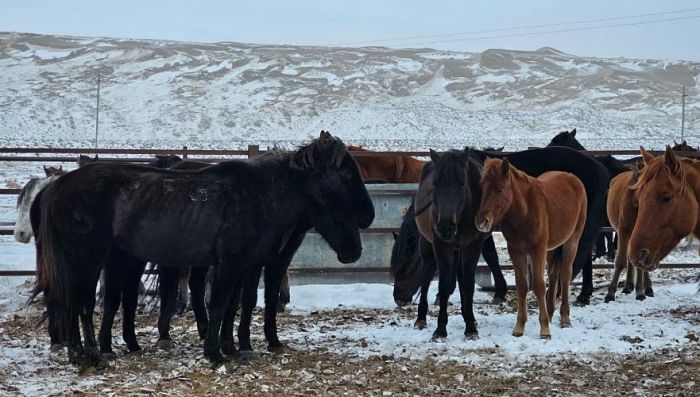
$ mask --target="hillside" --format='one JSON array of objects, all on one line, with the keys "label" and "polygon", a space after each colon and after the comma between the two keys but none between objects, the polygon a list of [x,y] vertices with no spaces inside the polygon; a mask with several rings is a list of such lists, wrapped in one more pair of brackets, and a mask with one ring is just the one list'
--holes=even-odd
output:
[{"label": "hillside", "polygon": [[193,43],[146,40],[68,37],[0,32],[0,145],[92,145],[97,70],[101,68],[102,80],[100,126],[102,146],[174,146],[238,148],[246,144],[296,143],[327,128],[349,141],[377,148],[413,148],[496,145],[513,149],[546,143],[554,133],[577,126],[583,142],[592,148],[635,148],[641,142],[655,148],[678,137],[680,126],[680,84],[686,84],[689,95],[685,115],[691,141],[700,139],[700,101],[697,88],[700,62],[579,57],[548,48],[531,51],[488,50],[482,53],[460,53],[423,49],[401,50],[373,47],[355,49],[258,45],[235,43]]}]

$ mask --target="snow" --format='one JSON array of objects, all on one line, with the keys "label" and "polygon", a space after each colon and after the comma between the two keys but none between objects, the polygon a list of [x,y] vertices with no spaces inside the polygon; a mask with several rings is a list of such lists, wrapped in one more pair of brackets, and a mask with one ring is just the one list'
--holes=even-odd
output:
[{"label": "snow", "polygon": [[[413,320],[388,320],[382,325],[357,323],[328,332],[321,332],[318,325],[303,335],[339,353],[365,356],[384,355],[420,359],[438,354],[439,359],[467,362],[480,362],[493,359],[483,351],[493,351],[503,359],[509,361],[530,361],[540,356],[567,355],[592,355],[604,353],[625,354],[676,346],[689,342],[684,337],[698,328],[691,322],[671,316],[670,311],[682,306],[700,306],[700,297],[696,292],[697,284],[655,284],[655,297],[642,302],[637,301],[633,295],[618,294],[617,300],[608,304],[600,303],[581,308],[571,307],[572,327],[563,329],[558,326],[558,312],[553,320],[551,341],[539,339],[539,323],[535,312],[530,313],[523,338],[510,335],[516,320],[516,313],[503,313],[498,306],[490,305],[491,295],[479,291],[475,292],[475,310],[479,333],[479,340],[464,340],[464,320],[456,310],[449,318],[447,340],[443,342],[431,342],[431,337],[436,325],[436,308],[432,309],[426,330],[413,329]],[[357,308],[394,309],[392,286],[377,284],[353,284],[349,285],[312,285],[292,287],[292,302],[290,306],[293,314],[306,313],[313,319],[313,311],[337,309],[340,316],[345,308]],[[362,342],[368,343],[367,349],[357,349],[356,344]],[[459,297],[457,293],[450,298],[455,305],[459,305]],[[437,283],[433,282],[432,291],[437,291]],[[530,294],[529,300],[534,302],[534,296]],[[333,344],[333,339],[344,342]],[[293,332],[288,338],[296,337]],[[334,297],[331,303],[328,296]]]}]

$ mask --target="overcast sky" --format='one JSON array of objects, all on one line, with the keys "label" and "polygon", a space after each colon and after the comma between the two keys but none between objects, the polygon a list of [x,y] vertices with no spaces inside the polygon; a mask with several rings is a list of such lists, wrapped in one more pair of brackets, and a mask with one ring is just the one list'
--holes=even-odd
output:
[{"label": "overcast sky", "polygon": [[[662,58],[700,60],[700,0],[653,1],[649,0],[506,0],[471,1],[405,0],[253,0],[201,0],[197,1],[115,0],[110,1],[86,0],[0,0],[0,31],[10,31],[91,36],[165,39],[208,42],[227,41],[260,43],[326,45],[357,43],[398,47],[428,47],[461,51],[482,51],[489,48],[500,48],[530,50],[548,46],[573,54],[606,57]],[[679,10],[697,9],[693,11],[582,23],[576,21],[612,18]],[[499,36],[569,29],[588,29],[517,37],[482,38],[486,36]],[[662,19],[674,20],[641,25],[591,29],[595,26],[635,23]],[[385,41],[377,40],[422,36],[433,36],[476,31],[482,33]],[[483,32],[524,26],[562,24],[557,26],[493,32]]]}]

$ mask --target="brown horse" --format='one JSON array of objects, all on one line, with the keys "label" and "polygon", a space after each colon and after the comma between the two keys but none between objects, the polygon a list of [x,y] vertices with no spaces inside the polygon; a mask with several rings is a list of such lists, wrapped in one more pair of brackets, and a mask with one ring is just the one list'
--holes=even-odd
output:
[{"label": "brown horse", "polygon": [[641,152],[644,162],[644,167],[639,176],[639,180],[632,186],[639,206],[636,220],[629,244],[628,253],[630,262],[641,270],[653,271],[659,264],[682,239],[692,233],[697,237],[700,233],[700,212],[697,207],[700,196],[700,161],[676,157],[668,145],[663,156],[655,157],[641,148]]},{"label": "brown horse", "polygon": [[649,273],[645,271],[636,272],[636,268],[628,261],[628,250],[629,242],[637,218],[638,204],[634,192],[630,187],[637,182],[639,175],[639,168],[635,167],[633,171],[624,172],[611,180],[607,202],[607,214],[611,224],[618,236],[618,249],[615,258],[615,270],[604,302],[614,301],[618,283],[619,277],[623,269],[627,268],[627,276],[623,293],[630,293],[634,287],[635,291],[637,300],[643,300],[648,296],[654,296]]},{"label": "brown horse", "polygon": [[[587,201],[584,185],[577,177],[570,173],[554,171],[544,173],[536,178],[530,176],[510,165],[507,159],[486,158],[481,181],[482,195],[480,207],[474,222],[482,233],[490,231],[495,224],[500,223],[502,232],[506,240],[515,273],[518,296],[518,309],[517,322],[513,332],[513,336],[522,336],[527,318],[526,300],[528,289],[528,262],[532,263],[532,287],[539,303],[540,337],[546,339],[551,338],[549,323],[553,315],[558,283],[560,283],[562,300],[560,312],[562,328],[570,326],[569,311],[569,284],[571,279],[572,267],[586,219]],[[545,265],[549,262],[549,287],[545,301]],[[560,246],[560,254],[547,254]]]},{"label": "brown horse", "polygon": [[[377,156],[353,156],[357,164],[363,179],[367,182],[402,183],[415,183],[419,182],[422,169],[425,163],[410,156],[398,155],[381,155]],[[352,153],[355,152],[373,152],[360,146],[347,146],[347,150]]]}]

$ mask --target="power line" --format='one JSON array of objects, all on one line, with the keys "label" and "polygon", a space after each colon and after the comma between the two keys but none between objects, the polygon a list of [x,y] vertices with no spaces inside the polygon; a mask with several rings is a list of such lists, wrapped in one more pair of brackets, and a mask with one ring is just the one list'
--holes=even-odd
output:
[{"label": "power line", "polygon": [[533,32],[509,34],[501,35],[483,36],[468,38],[464,38],[445,40],[428,41],[408,43],[402,43],[401,46],[412,46],[430,44],[434,44],[467,41],[473,41],[489,39],[494,39],[516,37],[525,37],[550,34],[555,33],[560,33],[582,31],[604,29],[618,27],[634,26],[683,20],[687,20],[700,18],[700,15],[695,15],[693,16],[679,17],[637,22],[626,23],[622,24],[613,24],[593,26],[577,28],[555,30],[538,32]]},{"label": "power line", "polygon": [[407,36],[394,38],[374,40],[365,41],[349,42],[335,44],[336,46],[359,45],[399,41],[428,39],[478,34],[504,32],[509,31],[529,29],[535,29],[560,26],[597,22],[602,22],[615,20],[630,19],[654,16],[684,13],[695,11],[700,11],[700,8],[691,8],[678,10],[622,16],[613,17],[571,21],[549,24],[529,25],[525,25],[513,27],[488,30],[483,30],[441,34],[417,36]]}]

